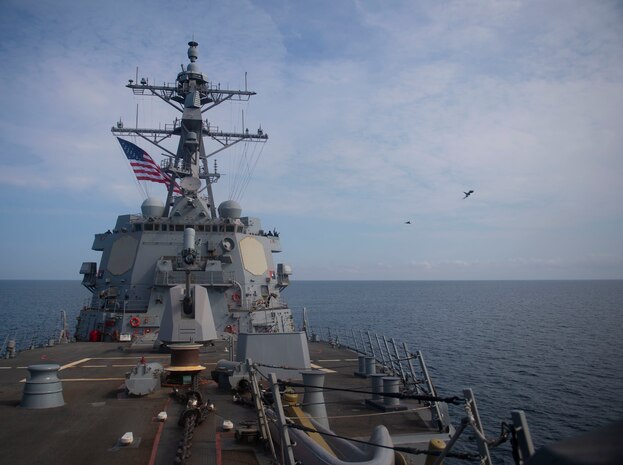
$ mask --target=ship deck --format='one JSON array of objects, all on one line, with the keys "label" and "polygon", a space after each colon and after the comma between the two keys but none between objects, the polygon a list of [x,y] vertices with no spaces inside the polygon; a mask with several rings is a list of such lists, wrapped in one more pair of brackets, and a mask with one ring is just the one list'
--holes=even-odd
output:
[{"label": "ship deck", "polygon": [[[167,355],[112,343],[69,343],[17,353],[17,358],[0,361],[0,434],[3,439],[0,454],[6,463],[57,464],[88,463],[92,465],[108,465],[112,463],[155,465],[174,463],[176,452],[182,433],[177,421],[185,406],[172,398],[170,388],[164,387],[147,396],[133,397],[127,394],[124,386],[125,376],[144,356],[147,362],[158,362],[166,366],[171,358]],[[228,358],[225,341],[218,341],[199,356],[206,369],[202,374],[200,388],[203,399],[210,399],[216,409],[195,429],[190,464],[270,464],[270,456],[250,444],[236,442],[233,431],[224,433],[221,428],[224,418],[233,421],[234,425],[258,420],[253,409],[234,403],[230,392],[222,390],[209,377],[218,360]],[[331,428],[336,434],[361,439],[369,438],[372,426],[381,423],[387,425],[396,443],[413,444],[417,434],[419,442],[427,437],[440,437],[432,427],[429,411],[416,402],[407,405],[407,411],[385,412],[367,404],[363,394],[339,391],[325,391],[325,401]],[[354,352],[322,343],[309,343],[312,366],[325,372],[325,386],[370,391],[370,381],[356,376],[358,358]],[[29,364],[55,363],[61,366],[59,373],[63,388],[64,406],[46,409],[27,409],[20,406]],[[127,446],[119,445],[120,436],[129,431],[134,432],[134,444]],[[161,410],[169,413],[167,422],[158,422],[156,416]],[[261,370],[265,375],[270,368]]]}]

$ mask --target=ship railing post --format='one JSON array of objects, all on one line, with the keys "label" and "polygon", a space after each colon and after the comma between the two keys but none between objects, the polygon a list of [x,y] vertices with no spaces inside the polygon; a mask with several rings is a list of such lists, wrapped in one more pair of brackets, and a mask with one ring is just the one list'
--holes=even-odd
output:
[{"label": "ship railing post", "polygon": [[305,333],[306,337],[306,338],[309,342],[311,332],[309,326],[309,324],[307,316],[307,312],[306,307],[303,307],[303,329]]},{"label": "ship railing post", "polygon": [[347,335],[342,328],[338,331],[338,335],[339,339],[338,342],[338,346],[342,346],[346,344],[347,344]]},{"label": "ship railing post", "polygon": [[383,339],[384,343],[388,356],[391,367],[390,367],[392,374],[396,375],[398,372],[396,368],[395,363],[392,356],[391,351],[390,351],[388,342],[385,336],[383,336]]},{"label": "ship railing post", "polygon": [[391,338],[390,340],[392,344],[396,358],[396,359],[400,374],[404,384],[408,383],[407,382],[407,379],[400,358],[396,345],[394,338]]},{"label": "ship railing post", "polygon": [[513,423],[516,434],[520,457],[520,463],[525,463],[528,458],[534,454],[534,448],[526,417],[524,411],[520,410],[513,410],[511,413]]},{"label": "ship railing post", "polygon": [[276,453],[272,439],[264,405],[261,399],[261,394],[254,367],[251,359],[247,359],[247,368],[252,388],[253,401],[258,415],[258,422],[260,429],[261,436],[270,449],[271,454],[275,461],[277,461]]},{"label": "ship railing post", "polygon": [[375,333],[375,337],[381,358],[381,360],[382,364],[385,369],[387,368],[387,365],[384,353],[380,343],[380,341],[377,333]]},{"label": "ship railing post", "polygon": [[437,396],[436,390],[429,375],[427,367],[425,363],[423,355],[421,351],[417,351],[415,356],[419,359],[420,366],[425,378],[425,380],[428,386],[430,394],[434,396]]},{"label": "ship railing post", "polygon": [[352,334],[345,328],[342,330],[343,332],[344,345],[348,348],[352,350],[356,350],[352,342]]},{"label": "ship railing post", "polygon": [[354,350],[358,353],[360,352],[358,347],[355,335],[354,329],[351,328],[352,339],[353,339]]},{"label": "ship railing post", "polygon": [[366,355],[368,355],[368,350],[367,352],[365,341],[363,335],[363,331],[361,330],[359,330],[359,335],[361,340],[362,346],[362,353]]},{"label": "ship railing post", "polygon": [[[433,383],[431,379],[421,351],[417,351],[416,355],[419,361],[422,372],[431,395],[436,397],[437,393]],[[442,431],[445,426],[447,422],[447,418],[442,415],[438,402],[432,402],[431,409],[438,420],[439,430]]]},{"label": "ship railing post", "polygon": [[61,343],[67,343],[69,342],[69,338],[68,334],[66,313],[65,310],[61,310],[61,329],[59,335],[58,342]]},{"label": "ship railing post", "polygon": [[403,346],[405,354],[411,375],[413,380],[413,383],[416,389],[416,392],[419,392],[419,388],[417,382],[417,378],[414,367],[413,366],[412,359],[412,355],[409,351],[406,342],[403,342]]},{"label": "ship railing post", "polygon": [[371,352],[371,356],[376,360],[376,356],[372,342],[371,336],[370,335],[370,331],[366,331]]},{"label": "ship railing post", "polygon": [[481,458],[481,463],[484,465],[492,465],[492,463],[487,443],[479,416],[475,399],[471,389],[465,389],[463,392],[466,402],[465,406],[469,418],[471,413],[470,421],[473,419],[472,426],[476,431],[476,440]]},{"label": "ship railing post", "polygon": [[276,408],[277,420],[281,438],[280,444],[281,444],[282,461],[286,465],[295,465],[295,461],[286,421],[286,419],[281,400],[279,388],[276,375],[275,373],[269,373],[269,378]]},{"label": "ship railing post", "polygon": [[447,455],[451,450],[458,439],[466,428],[469,423],[464,418],[460,425],[455,431],[453,435],[448,442],[441,452],[437,457],[433,464],[434,465],[442,465],[444,460]]}]

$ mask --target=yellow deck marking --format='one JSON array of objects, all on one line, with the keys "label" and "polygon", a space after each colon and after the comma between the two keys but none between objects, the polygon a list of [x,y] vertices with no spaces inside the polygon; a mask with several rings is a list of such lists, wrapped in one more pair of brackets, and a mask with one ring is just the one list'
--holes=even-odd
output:
[{"label": "yellow deck marking", "polygon": [[[292,411],[296,418],[302,426],[315,430],[316,429],[309,419],[309,418],[299,407],[295,406],[289,406],[288,408]],[[308,432],[308,436],[329,453],[335,457],[335,454],[330,447],[323,437],[323,436],[318,433]]]},{"label": "yellow deck marking", "polygon": [[[91,360],[91,358],[85,358],[80,360],[69,363],[60,367],[59,371],[67,368],[71,368],[84,362]],[[25,378],[19,381],[21,383],[25,383],[27,379]],[[16,367],[19,368],[29,368],[27,367]],[[63,381],[65,380],[60,380]]]},{"label": "yellow deck marking", "polygon": [[61,366],[59,371],[67,368],[71,368],[82,363],[92,360],[91,358],[85,358],[83,359],[69,363],[65,365]]},{"label": "yellow deck marking", "polygon": [[315,369],[317,369],[326,373],[336,373],[336,371],[321,367],[321,366],[311,363],[310,366]]},{"label": "yellow deck marking", "polygon": [[110,366],[115,367],[135,367],[136,365],[137,364],[123,365],[116,365],[114,364]]}]

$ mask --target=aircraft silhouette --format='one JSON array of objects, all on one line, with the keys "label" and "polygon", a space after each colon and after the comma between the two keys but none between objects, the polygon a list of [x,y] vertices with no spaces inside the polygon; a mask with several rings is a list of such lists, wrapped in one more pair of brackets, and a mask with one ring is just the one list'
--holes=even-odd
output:
[{"label": "aircraft silhouette", "polygon": [[465,196],[463,199],[467,198],[468,197],[473,193],[474,193],[474,190],[469,190],[468,192],[464,192]]}]

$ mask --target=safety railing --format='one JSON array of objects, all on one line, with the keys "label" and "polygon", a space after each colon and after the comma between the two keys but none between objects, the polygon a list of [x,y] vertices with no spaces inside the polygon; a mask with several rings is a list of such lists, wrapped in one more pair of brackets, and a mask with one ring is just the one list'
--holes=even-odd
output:
[{"label": "safety railing", "polygon": [[[311,340],[321,340],[329,343],[334,346],[345,347],[354,351],[361,356],[372,357],[384,373],[400,378],[405,392],[435,396],[437,392],[428,371],[423,355],[420,351],[412,353],[405,342],[399,342],[394,339],[365,330],[340,328],[321,327],[307,332]],[[432,402],[430,405],[434,419],[440,431],[446,429],[449,423],[449,416],[445,405],[441,405],[437,402]]]},{"label": "safety railing", "polygon": [[19,328],[15,327],[4,330],[0,333],[0,358],[13,358],[21,351],[54,345],[60,343],[69,342],[70,336],[68,333],[66,317],[63,310],[60,317],[52,317],[40,321],[28,328]]}]

